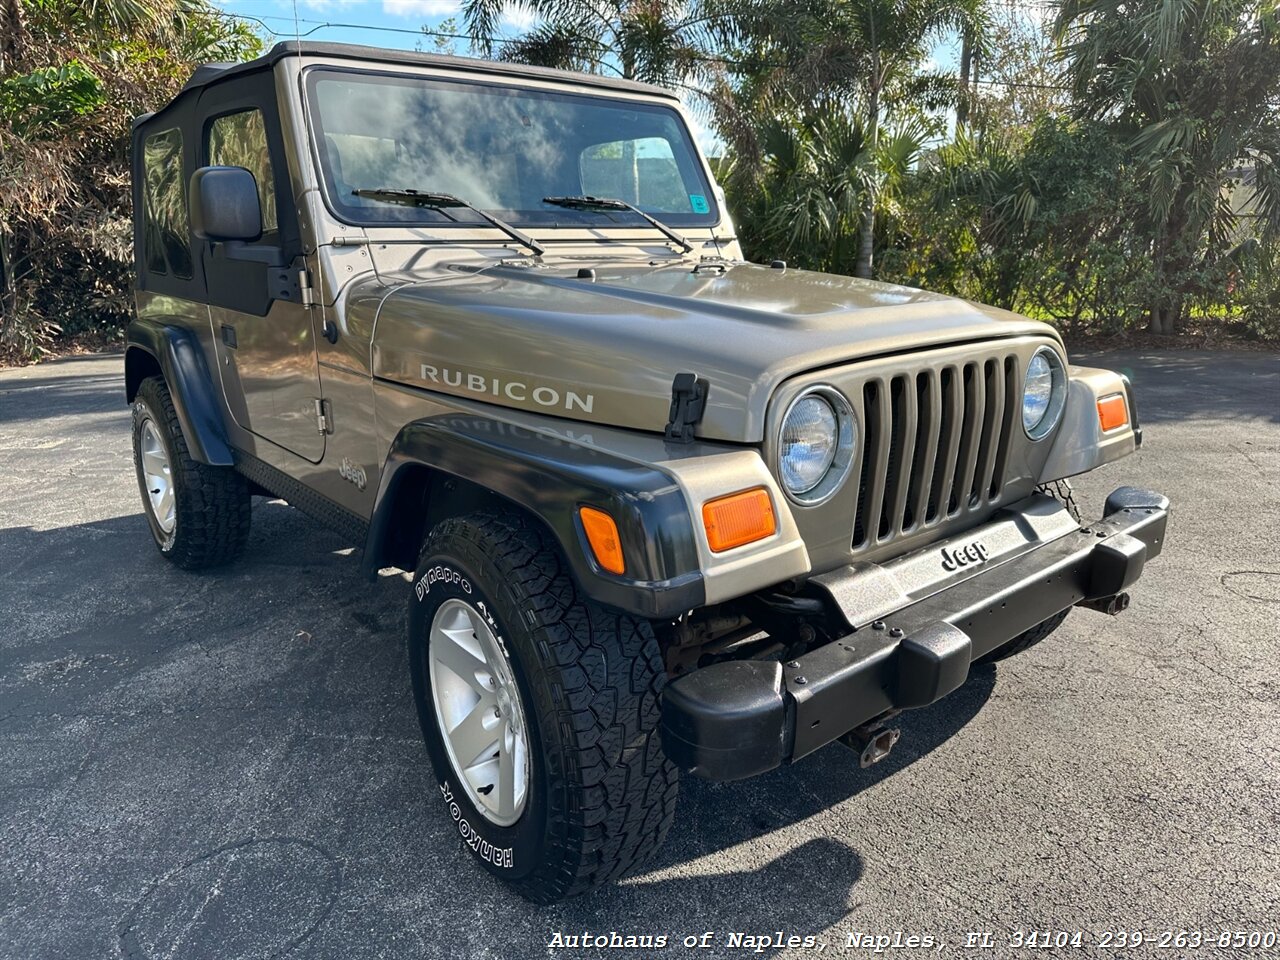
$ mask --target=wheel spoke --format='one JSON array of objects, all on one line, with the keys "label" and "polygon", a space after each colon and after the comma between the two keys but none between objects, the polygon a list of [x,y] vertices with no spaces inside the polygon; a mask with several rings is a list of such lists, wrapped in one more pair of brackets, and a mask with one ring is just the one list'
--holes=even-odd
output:
[{"label": "wheel spoke", "polygon": [[[499,743],[497,798],[497,811],[499,816],[505,818],[513,817],[515,811],[515,789],[516,783],[514,759],[515,739],[510,733],[508,724],[503,723]],[[508,745],[508,736],[512,742]]]},{"label": "wheel spoke", "polygon": [[460,764],[463,768],[469,768],[482,759],[490,759],[495,745],[499,739],[502,730],[496,722],[492,727],[486,727],[485,722],[495,720],[495,707],[492,699],[482,698],[468,715],[447,734],[453,745]]},{"label": "wheel spoke", "polygon": [[432,655],[438,663],[463,680],[483,698],[491,693],[490,687],[477,676],[481,672],[488,673],[487,664],[468,649],[460,632],[452,629],[443,629],[434,636]]},{"label": "wheel spoke", "polygon": [[528,791],[527,750],[524,715],[519,692],[504,650],[484,614],[462,599],[447,599],[436,612],[429,633],[429,658],[436,717],[454,772],[469,785],[480,813],[491,821],[507,826],[521,818]]},{"label": "wheel spoke", "polygon": [[145,473],[149,476],[165,477],[167,464],[164,458],[159,452],[149,449],[142,450],[142,457]]}]

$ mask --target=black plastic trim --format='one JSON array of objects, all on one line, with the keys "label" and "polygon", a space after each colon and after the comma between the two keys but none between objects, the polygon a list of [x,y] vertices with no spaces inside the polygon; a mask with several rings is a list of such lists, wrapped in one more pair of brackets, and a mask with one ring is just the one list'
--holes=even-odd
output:
[{"label": "black plastic trim", "polygon": [[[851,632],[780,667],[780,679],[758,665],[747,669],[734,662],[713,664],[669,682],[663,697],[663,737],[668,757],[683,768],[712,780],[737,780],[800,758],[890,710],[926,706],[958,688],[967,678],[971,662],[1071,606],[1114,596],[1138,580],[1148,560],[1162,552],[1168,515],[1168,500],[1157,493],[1127,487],[1116,490],[1107,500],[1107,513],[1101,520],[998,564],[854,631],[852,625],[861,619],[859,610],[842,610]],[[838,607],[841,599],[833,592],[830,600]]]},{"label": "black plastic trim", "polygon": [[[631,80],[503,61],[497,61],[342,43],[302,40],[279,41],[260,57],[246,62],[205,64],[197,68],[181,90],[179,95],[235,77],[272,70],[275,64],[288,57],[313,57],[426,67],[436,67],[491,76],[508,76],[550,81],[595,88],[653,95],[675,100],[679,97],[670,89]],[[163,108],[155,114],[146,114],[134,120],[135,125],[167,110]],[[268,86],[271,80],[262,80]]]},{"label": "black plastic trim", "polygon": [[[156,360],[168,385],[191,456],[198,462],[218,466],[232,466],[234,458],[223,424],[220,398],[206,364],[204,354],[194,334],[188,329],[145,319],[135,319],[128,326],[126,335],[127,351],[141,350]],[[132,402],[134,385],[127,385],[127,401]]]},{"label": "black plastic trim", "polygon": [[[401,484],[421,465],[473,483],[510,501],[539,518],[558,539],[575,576],[586,593],[599,602],[648,618],[671,617],[705,604],[705,588],[698,560],[693,523],[683,494],[674,478],[656,468],[499,420],[469,414],[448,414],[416,421],[403,427],[390,447],[372,517],[362,564],[367,576],[386,564],[388,547],[392,541]],[[594,563],[577,515],[579,505],[595,506],[609,513],[617,523],[628,567],[624,576],[607,573]]]},{"label": "black plastic trim", "polygon": [[235,469],[262,489],[283,500],[358,546],[364,544],[370,527],[364,519],[317,492],[305,484],[252,455],[236,450],[235,455]]},{"label": "black plastic trim", "polygon": [[1130,378],[1121,372],[1120,377],[1122,381],[1126,397],[1130,420],[1130,425],[1135,438],[1135,448],[1141,448],[1143,443],[1143,433],[1140,423],[1135,395]]}]

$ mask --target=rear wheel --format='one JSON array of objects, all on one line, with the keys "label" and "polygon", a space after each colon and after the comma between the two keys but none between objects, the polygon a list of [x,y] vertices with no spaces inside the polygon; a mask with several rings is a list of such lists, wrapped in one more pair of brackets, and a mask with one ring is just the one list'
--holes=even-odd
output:
[{"label": "rear wheel", "polygon": [[140,384],[133,406],[133,447],[136,472],[145,513],[154,539],[162,555],[184,569],[206,568],[229,562],[243,553],[251,523],[251,498],[246,480],[231,468],[198,463],[190,455],[168,387],[160,377],[150,377]]},{"label": "rear wheel", "polygon": [[533,522],[517,514],[480,513],[441,522],[426,538],[415,575],[409,622],[410,665],[419,720],[445,809],[464,842],[481,864],[535,902],[550,903],[617,879],[656,850],[673,821],[678,773],[661,751],[659,700],[666,672],[649,622],[606,609],[579,595],[556,544]]}]

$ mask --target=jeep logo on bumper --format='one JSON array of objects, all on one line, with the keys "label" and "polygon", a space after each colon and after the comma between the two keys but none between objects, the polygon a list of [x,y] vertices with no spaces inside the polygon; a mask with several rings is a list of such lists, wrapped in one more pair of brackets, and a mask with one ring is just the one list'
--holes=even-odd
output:
[{"label": "jeep logo on bumper", "polygon": [[941,552],[943,570],[955,571],[967,566],[985,562],[989,556],[988,550],[981,541],[975,541],[967,545],[954,548],[944,547]]}]

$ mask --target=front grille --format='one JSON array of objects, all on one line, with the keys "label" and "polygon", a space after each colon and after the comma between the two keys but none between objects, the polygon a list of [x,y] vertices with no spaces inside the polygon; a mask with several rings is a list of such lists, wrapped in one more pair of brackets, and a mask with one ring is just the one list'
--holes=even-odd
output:
[{"label": "front grille", "polygon": [[1017,356],[1008,355],[938,366],[916,372],[871,377],[863,384],[861,397],[863,437],[853,541],[855,550],[880,545],[919,528],[944,522],[964,511],[986,506],[1000,500],[1018,405]]}]

